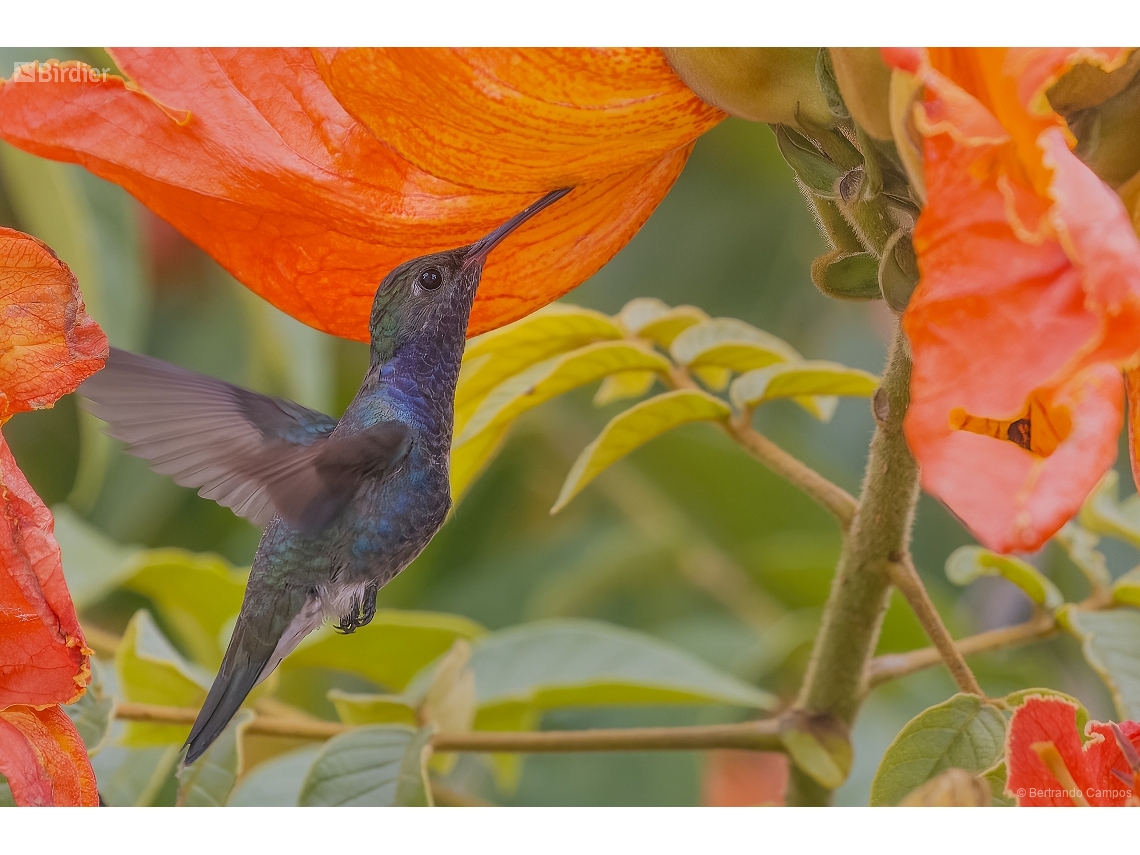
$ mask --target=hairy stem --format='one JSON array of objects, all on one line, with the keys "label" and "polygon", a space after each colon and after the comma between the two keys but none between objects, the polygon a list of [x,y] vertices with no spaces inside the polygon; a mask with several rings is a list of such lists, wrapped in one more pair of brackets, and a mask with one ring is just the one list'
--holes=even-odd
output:
[{"label": "hairy stem", "polygon": [[[431,747],[438,752],[540,753],[609,751],[740,749],[783,751],[777,718],[729,724],[679,727],[600,729],[572,731],[508,732],[485,731],[438,733],[431,738]],[[283,716],[268,716],[257,714],[246,728],[246,733],[316,740],[327,739],[350,730],[351,726],[342,723]],[[194,722],[198,709],[123,702],[115,708],[115,717],[124,720],[188,725]]]},{"label": "hairy stem", "polygon": [[750,423],[750,412],[733,417],[726,429],[744,450],[775,473],[796,486],[835,516],[845,531],[849,528],[856,510],[856,500],[850,494],[809,467],[754,429]]},{"label": "hairy stem", "polygon": [[[896,328],[881,386],[874,407],[877,426],[871,445],[859,502],[843,548],[797,706],[809,714],[830,716],[850,728],[863,697],[866,666],[874,650],[888,603],[891,581],[888,567],[892,557],[906,553],[918,491],[918,468],[905,442],[902,425],[909,400],[910,357],[908,345],[900,328]],[[788,804],[827,804],[832,793],[794,766],[789,779]]]},{"label": "hairy stem", "polygon": [[984,697],[984,693],[937,611],[909,555],[904,554],[889,565],[891,580],[905,598],[949,670],[956,684],[962,692]]},{"label": "hairy stem", "polygon": [[[959,655],[966,656],[1001,649],[1047,638],[1055,634],[1059,629],[1052,615],[1043,614],[1023,623],[984,632],[958,640],[954,645]],[[936,665],[945,660],[939,650],[932,646],[899,654],[891,654],[877,657],[870,662],[867,672],[868,687],[872,688],[890,680],[900,678]]]}]

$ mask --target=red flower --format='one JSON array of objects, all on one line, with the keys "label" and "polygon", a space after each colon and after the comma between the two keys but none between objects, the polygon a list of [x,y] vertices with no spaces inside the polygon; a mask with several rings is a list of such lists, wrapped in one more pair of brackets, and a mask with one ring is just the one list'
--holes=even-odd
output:
[{"label": "red flower", "polygon": [[1073,515],[1114,460],[1122,416],[1121,368],[1134,363],[1140,346],[1140,245],[1118,196],[1071,152],[1072,135],[1044,97],[1045,90],[1074,64],[1085,61],[1112,68],[1124,62],[1128,52],[1060,49],[932,49],[924,51],[885,50],[887,61],[918,76],[925,87],[925,101],[914,110],[914,124],[922,135],[927,202],[913,236],[922,277],[902,320],[913,350],[912,402],[904,424],[908,441],[922,469],[923,486],[952,509],[987,547],[1002,551],[1035,550]]},{"label": "red flower", "polygon": [[[94,776],[75,728],[57,705],[80,698],[90,678],[88,650],[65,581],[51,514],[27,482],[0,435],[0,665],[0,772],[7,777],[18,804],[97,804]],[[15,412],[51,405],[102,366],[109,350],[105,335],[85,312],[74,275],[44,244],[15,230],[0,229],[0,425]]]},{"label": "red flower", "polygon": [[1030,698],[1014,712],[1008,729],[1006,749],[1007,793],[1016,798],[1019,806],[1140,806],[1140,723],[1128,721],[1121,724],[1090,722],[1085,729],[1090,740],[1082,746],[1076,723],[1077,705],[1059,698],[1038,696]]},{"label": "red flower", "polygon": [[75,62],[19,71],[48,77],[32,86],[12,81],[0,86],[0,137],[36,155],[78,163],[123,187],[205,249],[243,283],[296,318],[333,334],[366,340],[369,309],[378,283],[398,263],[424,253],[464,245],[498,225],[546,191],[573,185],[576,190],[545,216],[522,227],[489,259],[471,319],[471,335],[514,320],[558,297],[594,273],[634,235],[679,175],[694,139],[724,116],[685,88],[657,49],[461,49],[257,50],[122,49],[113,57],[130,79],[91,77]]}]

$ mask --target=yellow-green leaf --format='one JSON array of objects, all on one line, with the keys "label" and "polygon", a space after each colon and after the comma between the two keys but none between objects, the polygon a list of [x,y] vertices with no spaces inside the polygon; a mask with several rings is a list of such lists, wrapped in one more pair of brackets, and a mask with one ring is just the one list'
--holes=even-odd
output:
[{"label": "yellow-green leaf", "polygon": [[120,583],[122,588],[149,597],[166,625],[172,630],[176,640],[195,662],[212,669],[220,665],[227,639],[223,637],[223,631],[229,629],[233,617],[240,611],[248,570],[237,570],[219,556],[208,554],[196,554],[178,549],[159,549],[136,553],[132,560],[134,572]]},{"label": "yellow-green leaf", "polygon": [[697,421],[723,421],[731,415],[731,410],[723,401],[699,390],[684,389],[664,393],[636,405],[614,417],[591,444],[585,448],[573,465],[551,512],[555,513],[565,506],[574,496],[607,467],[652,439],[680,425]]},{"label": "yellow-green leaf", "polygon": [[1112,598],[1117,604],[1140,608],[1140,573],[1137,569],[1133,569],[1119,578],[1112,587]]},{"label": "yellow-green leaf", "polygon": [[414,726],[418,725],[415,704],[404,695],[352,693],[334,689],[329,691],[327,697],[334,706],[341,721],[347,724],[356,725],[397,723]]},{"label": "yellow-green leaf", "polygon": [[1029,697],[1039,696],[1045,698],[1058,698],[1073,704],[1077,707],[1076,714],[1076,721],[1078,730],[1083,733],[1085,726],[1090,719],[1090,715],[1087,709],[1080,700],[1068,694],[1051,688],[1036,687],[1018,690],[1007,695],[1003,699],[1008,708],[1013,709],[1022,706]]},{"label": "yellow-green leaf", "polygon": [[452,445],[450,461],[450,486],[453,502],[458,503],[467,490],[496,456],[502,447],[512,426],[510,421],[487,428],[459,446]]},{"label": "yellow-green leaf", "polygon": [[[131,619],[116,652],[115,663],[120,689],[126,701],[177,707],[198,707],[204,699],[211,680],[209,673],[184,659],[161,633],[148,612],[140,609]],[[131,747],[143,747],[184,742],[191,725],[173,725],[144,722],[129,722],[121,744]]]},{"label": "yellow-green leaf", "polygon": [[605,378],[599,388],[593,400],[595,406],[604,406],[615,401],[640,397],[650,390],[657,376],[653,371],[628,371],[613,374]]},{"label": "yellow-green leaf", "polygon": [[702,385],[713,391],[722,392],[728,385],[732,377],[732,373],[730,369],[714,365],[691,367],[691,374],[698,379]]},{"label": "yellow-green leaf", "polygon": [[374,806],[421,805],[430,803],[430,793],[425,764],[430,751],[428,743],[433,728],[415,729],[398,725],[372,725],[348,731],[329,740],[317,755],[307,773],[297,801],[301,806]]},{"label": "yellow-green leaf", "polygon": [[[730,388],[730,399],[739,408],[754,407],[778,398],[798,398],[810,396],[846,396],[871,397],[880,382],[879,378],[865,371],[826,361],[800,361],[793,363],[778,364],[747,372],[735,380]],[[829,411],[835,410],[833,403]]]},{"label": "yellow-green leaf", "polygon": [[141,551],[140,547],[119,545],[90,524],[66,504],[57,504],[51,509],[55,522],[54,534],[60,547],[64,573],[70,593],[77,609],[81,610],[90,606],[115,589],[122,580],[134,572],[132,559]]},{"label": "yellow-green leaf", "polygon": [[554,355],[579,348],[594,342],[617,339],[624,335],[621,327],[604,314],[577,306],[555,303],[514,323],[470,340],[464,350],[464,365],[456,391],[455,406],[457,432],[461,429],[482,398],[503,381],[529,367]]},{"label": "yellow-green leaf", "polygon": [[487,632],[481,625],[467,618],[446,613],[388,610],[378,610],[371,623],[349,635],[337,635],[329,624],[314,633],[283,661],[280,669],[287,670],[305,667],[331,668],[360,674],[377,684],[401,692],[416,673],[450,649],[457,638],[473,639]]},{"label": "yellow-green leaf", "polygon": [[636,298],[626,303],[616,318],[628,335],[647,339],[664,348],[668,348],[673,339],[682,331],[695,324],[709,319],[707,313],[697,307],[686,305],[671,307],[656,298]]},{"label": "yellow-green leaf", "polygon": [[509,422],[525,411],[543,402],[573,389],[614,373],[631,370],[645,370],[667,373],[671,365],[666,359],[642,346],[629,342],[619,341],[595,343],[551,358],[535,365],[501,383],[482,400],[455,441],[457,447],[472,439],[489,427]]},{"label": "yellow-green leaf", "polygon": [[1090,531],[1114,537],[1140,548],[1140,495],[1134,494],[1122,502],[1118,500],[1118,488],[1119,476],[1115,470],[1109,470],[1094,491],[1086,500],[1080,511],[1079,520],[1080,524]]},{"label": "yellow-green leaf", "polygon": [[730,318],[718,318],[703,321],[688,327],[675,338],[670,346],[670,353],[677,363],[688,367],[715,366],[726,368],[738,373],[777,363],[800,360],[800,354],[782,339],[739,320]]},{"label": "yellow-green leaf", "polygon": [[1099,541],[1097,536],[1075,522],[1069,520],[1053,538],[1066,550],[1070,560],[1082,571],[1093,590],[1107,588],[1112,584],[1111,575],[1107,567],[1105,557],[1096,547]]},{"label": "yellow-green leaf", "polygon": [[985,575],[1000,575],[1024,591],[1033,602],[1049,610],[1054,610],[1064,603],[1064,597],[1054,584],[1030,564],[1013,556],[1001,555],[978,546],[965,546],[956,550],[946,561],[945,570],[947,577],[955,584],[964,586]]}]

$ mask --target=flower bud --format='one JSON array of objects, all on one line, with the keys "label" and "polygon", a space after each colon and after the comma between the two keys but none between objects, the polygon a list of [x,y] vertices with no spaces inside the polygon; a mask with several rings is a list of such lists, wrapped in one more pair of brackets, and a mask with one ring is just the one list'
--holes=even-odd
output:
[{"label": "flower bud", "polygon": [[919,278],[917,261],[910,232],[900,228],[890,239],[885,246],[878,270],[878,282],[883,297],[889,307],[898,314],[905,310]]},{"label": "flower bud", "polygon": [[877,139],[886,140],[892,137],[889,109],[889,94],[891,71],[883,61],[878,48],[828,48],[834,74],[847,109],[852,117],[868,134]]},{"label": "flower bud", "polygon": [[829,199],[837,198],[838,184],[845,171],[816,148],[810,140],[790,127],[782,124],[775,126],[776,139],[779,149],[785,160],[795,172],[797,177],[813,194]]},{"label": "flower bud", "polygon": [[666,59],[683,82],[705,101],[733,115],[754,121],[787,124],[794,123],[801,114],[811,121],[824,126],[833,125],[833,119],[816,77],[817,48],[663,48]]},{"label": "flower bud", "polygon": [[879,260],[870,252],[845,253],[841,250],[834,250],[815,259],[811,266],[811,278],[816,287],[827,296],[839,299],[859,301],[878,299],[881,295],[878,278]]}]

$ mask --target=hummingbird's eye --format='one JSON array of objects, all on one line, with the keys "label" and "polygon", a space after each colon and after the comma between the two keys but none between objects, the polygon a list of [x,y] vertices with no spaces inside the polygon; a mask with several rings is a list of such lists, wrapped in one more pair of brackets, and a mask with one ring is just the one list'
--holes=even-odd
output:
[{"label": "hummingbird's eye", "polygon": [[428,291],[433,291],[440,287],[443,281],[442,273],[436,268],[432,267],[421,272],[418,279],[418,284],[421,289]]}]

